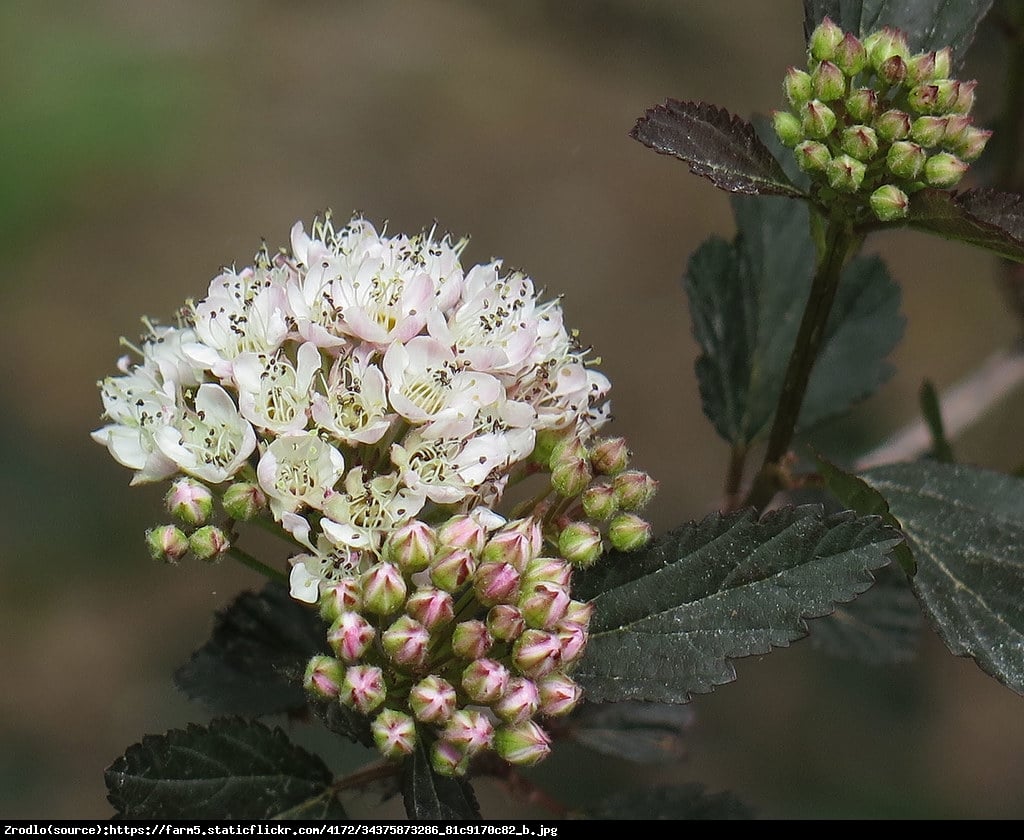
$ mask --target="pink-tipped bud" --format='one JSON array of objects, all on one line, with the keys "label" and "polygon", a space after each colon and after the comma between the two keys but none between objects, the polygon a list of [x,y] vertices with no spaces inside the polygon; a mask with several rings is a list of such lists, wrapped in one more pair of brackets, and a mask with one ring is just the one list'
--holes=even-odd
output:
[{"label": "pink-tipped bud", "polygon": [[527,589],[540,582],[546,582],[565,587],[569,586],[571,578],[571,567],[565,560],[549,558],[538,558],[528,566],[521,582],[522,589]]},{"label": "pink-tipped bud", "polygon": [[182,530],[173,525],[164,525],[147,530],[145,535],[147,547],[154,560],[160,560],[175,565],[189,550],[189,540]]},{"label": "pink-tipped bud", "polygon": [[781,143],[788,148],[793,148],[804,139],[803,127],[800,120],[789,111],[771,111],[771,118],[775,132]]},{"label": "pink-tipped bud", "polygon": [[577,661],[585,649],[588,639],[588,633],[585,626],[576,622],[563,620],[558,626],[556,632],[560,645],[560,661],[562,666],[566,667]]},{"label": "pink-tipped bud", "polygon": [[889,58],[881,64],[878,70],[879,76],[891,85],[895,86],[903,83],[906,78],[907,72],[907,67],[906,63],[902,57],[897,55]]},{"label": "pink-tipped bud", "polygon": [[849,117],[859,123],[868,123],[875,115],[877,108],[877,93],[871,88],[861,88],[852,91],[846,100],[846,110]]},{"label": "pink-tipped bud", "polygon": [[469,757],[461,747],[448,741],[442,739],[434,742],[431,748],[430,760],[433,770],[440,775],[446,777],[460,777],[466,774],[469,764]]},{"label": "pink-tipped bud", "polygon": [[559,553],[570,563],[579,568],[585,568],[595,563],[602,553],[604,548],[601,533],[597,528],[586,522],[571,522],[561,532],[558,539]]},{"label": "pink-tipped bud", "polygon": [[486,542],[487,532],[483,525],[475,518],[467,514],[462,514],[451,517],[437,529],[438,550],[440,554],[446,554],[456,550],[464,550],[471,554],[474,558],[479,556]]},{"label": "pink-tipped bud", "polygon": [[556,634],[537,629],[526,629],[515,643],[512,652],[512,662],[521,674],[533,678],[538,678],[546,675],[558,668],[561,662],[561,642]]},{"label": "pink-tipped bud", "polygon": [[[937,114],[948,114],[954,112],[966,113],[970,108],[965,111],[959,111],[958,105],[961,93],[961,89],[969,84],[950,79],[945,79],[933,82],[937,92],[935,106]],[[965,100],[970,99],[970,104],[973,105],[973,91]]]},{"label": "pink-tipped bud", "polygon": [[168,511],[177,519],[187,525],[194,526],[203,525],[208,521],[213,509],[213,496],[210,490],[204,485],[190,478],[179,478],[173,482],[165,497],[165,504]]},{"label": "pink-tipped bud", "polygon": [[354,663],[360,660],[369,648],[376,634],[375,629],[360,613],[350,611],[340,613],[331,626],[327,635],[327,641],[337,657],[347,663]]},{"label": "pink-tipped bud", "polygon": [[831,161],[831,154],[825,144],[815,141],[805,141],[794,148],[794,155],[799,166],[804,171],[810,173],[824,172]]},{"label": "pink-tipped bud", "polygon": [[921,116],[913,121],[911,127],[911,138],[917,143],[926,148],[931,148],[940,144],[944,138],[947,124],[947,118],[936,116]]},{"label": "pink-tipped bud", "polygon": [[361,606],[361,587],[355,578],[344,578],[338,581],[323,586],[319,604],[319,611],[322,618],[329,623],[335,622],[343,613],[358,611]]},{"label": "pink-tipped bud", "polygon": [[462,749],[465,755],[470,756],[477,754],[490,746],[494,735],[494,727],[486,715],[482,712],[471,709],[464,709],[455,711],[443,729],[442,739],[451,743]]},{"label": "pink-tipped bud", "polygon": [[934,74],[936,63],[936,51],[931,51],[912,56],[907,63],[908,72],[907,75],[907,82],[915,85],[927,82],[936,78]]},{"label": "pink-tipped bud", "polygon": [[895,58],[900,58],[903,62],[908,61],[910,57],[908,44],[904,33],[891,27],[884,27],[883,29],[873,32],[864,39],[864,44],[870,63],[880,73],[885,62]]},{"label": "pink-tipped bud", "polygon": [[968,169],[968,165],[952,154],[941,152],[928,158],[924,169],[925,179],[929,185],[939,188],[951,188],[959,182]]},{"label": "pink-tipped bud", "polygon": [[938,103],[939,95],[939,87],[932,82],[914,87],[907,96],[907,102],[911,109],[918,114],[934,114],[942,112]]},{"label": "pink-tipped bud", "polygon": [[831,60],[844,37],[842,29],[826,16],[818,26],[812,32],[808,42],[808,49],[811,57],[819,61]]},{"label": "pink-tipped bud", "polygon": [[927,156],[923,148],[915,142],[909,141],[898,141],[893,143],[887,155],[886,162],[887,167],[893,175],[908,180],[915,180],[922,170]]},{"label": "pink-tipped bud", "polygon": [[268,502],[265,492],[256,484],[245,482],[240,482],[230,485],[225,491],[222,498],[223,508],[229,517],[238,521],[249,521],[254,519],[267,509]]},{"label": "pink-tipped bud", "polygon": [[638,516],[630,513],[620,513],[615,516],[609,524],[608,537],[613,547],[619,551],[628,552],[637,550],[645,546],[651,538],[651,527],[649,523]]},{"label": "pink-tipped bud", "polygon": [[891,142],[904,139],[910,135],[911,121],[908,113],[895,109],[890,109],[877,117],[874,122],[874,126],[877,136],[885,142]]},{"label": "pink-tipped bud", "polygon": [[354,665],[347,668],[338,695],[341,703],[363,714],[368,714],[380,706],[386,698],[387,691],[382,670],[376,666],[362,665]]},{"label": "pink-tipped bud", "polygon": [[583,693],[582,688],[566,674],[556,673],[543,678],[539,681],[538,686],[541,702],[539,713],[548,717],[560,717],[571,713],[582,699]]},{"label": "pink-tipped bud", "polygon": [[838,66],[830,61],[822,61],[811,74],[813,91],[816,98],[824,102],[833,102],[844,97],[846,93],[846,80],[843,73]]},{"label": "pink-tipped bud", "polygon": [[504,602],[514,601],[519,594],[520,574],[512,564],[502,562],[483,562],[478,567],[473,578],[473,589],[478,601],[482,604],[489,607]]},{"label": "pink-tipped bud", "polygon": [[652,500],[658,490],[658,482],[644,471],[631,470],[622,473],[614,478],[614,488],[618,505],[622,510],[634,512],[641,510]]},{"label": "pink-tipped bud", "polygon": [[211,562],[219,560],[230,547],[230,542],[224,531],[218,527],[210,525],[206,525],[193,532],[189,539],[189,548],[198,559]]},{"label": "pink-tipped bud", "polygon": [[370,567],[360,578],[363,610],[383,617],[397,612],[404,604],[407,592],[407,585],[399,568],[391,563],[381,562]]},{"label": "pink-tipped bud", "polygon": [[563,618],[571,598],[566,588],[547,583],[538,583],[529,590],[524,592],[519,602],[519,606],[528,627],[551,630]]},{"label": "pink-tipped bud", "polygon": [[307,666],[303,682],[305,690],[324,700],[329,700],[337,698],[344,678],[345,667],[337,660],[328,656],[318,655],[311,658]]},{"label": "pink-tipped bud", "polygon": [[513,677],[509,682],[505,693],[497,702],[492,705],[492,709],[499,718],[506,723],[514,726],[532,718],[538,711],[540,707],[540,694],[535,683],[523,677]]},{"label": "pink-tipped bud", "polygon": [[957,139],[951,150],[959,156],[963,161],[973,161],[980,156],[993,133],[989,130],[978,129],[972,126],[967,128]]},{"label": "pink-tipped bud", "polygon": [[908,214],[909,204],[908,196],[896,186],[890,184],[881,186],[871,194],[869,201],[872,211],[879,220],[885,222],[894,221],[904,218]]},{"label": "pink-tipped bud", "polygon": [[411,755],[416,745],[417,738],[415,722],[411,716],[400,711],[392,709],[385,709],[374,720],[371,725],[371,733],[379,751],[388,759],[400,759]]},{"label": "pink-tipped bud", "polygon": [[590,451],[590,459],[594,472],[600,475],[613,476],[627,468],[631,455],[625,438],[619,437],[610,437],[597,440]]},{"label": "pink-tipped bud", "polygon": [[412,687],[410,691],[408,700],[409,706],[418,720],[424,723],[438,725],[447,722],[457,707],[457,696],[455,688],[447,681],[435,675],[429,675]]},{"label": "pink-tipped bud", "polygon": [[581,500],[584,512],[588,518],[601,521],[608,519],[618,510],[618,504],[614,487],[611,483],[603,482],[594,484],[586,489],[582,495]]},{"label": "pink-tipped bud", "polygon": [[536,764],[548,756],[551,750],[549,737],[543,729],[531,719],[516,726],[503,726],[496,731],[493,739],[494,749],[505,761],[516,765],[527,766]]},{"label": "pink-tipped bud", "polygon": [[402,668],[419,669],[426,663],[430,639],[430,634],[424,626],[410,616],[403,615],[390,625],[381,635],[381,644],[391,661]]},{"label": "pink-tipped bud", "polygon": [[473,660],[483,657],[488,653],[493,644],[493,639],[484,622],[476,619],[457,623],[452,633],[452,650],[455,655],[464,659]]},{"label": "pink-tipped bud", "polygon": [[876,133],[871,127],[863,125],[853,125],[844,130],[841,137],[841,147],[845,153],[862,162],[868,162],[874,157],[878,150],[878,141]]},{"label": "pink-tipped bud", "polygon": [[941,79],[949,77],[952,69],[952,49],[948,46],[936,51],[933,71],[932,76],[933,79]]},{"label": "pink-tipped bud", "polygon": [[784,79],[783,88],[787,100],[793,107],[798,108],[813,96],[811,76],[806,72],[795,67],[791,66],[787,71]]},{"label": "pink-tipped bud", "polygon": [[863,70],[868,60],[867,52],[862,42],[851,33],[846,33],[843,39],[837,46],[832,60],[847,77],[854,76]]},{"label": "pink-tipped bud", "polygon": [[593,477],[589,460],[583,457],[561,461],[555,466],[551,474],[551,485],[560,496],[567,498],[572,498],[582,493]]},{"label": "pink-tipped bud", "polygon": [[411,520],[392,532],[384,543],[384,558],[399,567],[404,573],[409,574],[426,569],[434,558],[437,548],[437,536],[430,526],[417,520]]},{"label": "pink-tipped bud", "polygon": [[973,118],[967,115],[961,114],[955,114],[947,117],[946,128],[943,140],[943,146],[948,149],[955,151],[955,147],[962,141],[968,129],[972,127],[973,123]]},{"label": "pink-tipped bud", "polygon": [[526,622],[520,609],[512,604],[497,604],[488,611],[486,622],[487,628],[493,638],[502,641],[511,642],[518,638],[526,627]]},{"label": "pink-tipped bud", "polygon": [[594,612],[594,604],[591,602],[584,602],[572,600],[567,608],[563,621],[578,624],[585,629],[589,626],[591,620]]},{"label": "pink-tipped bud", "polygon": [[448,592],[454,592],[460,588],[469,580],[476,570],[478,561],[468,549],[456,549],[434,560],[429,570],[429,577],[434,586]]},{"label": "pink-tipped bud", "polygon": [[956,100],[951,104],[949,109],[954,113],[961,114],[968,114],[973,108],[975,100],[975,90],[978,84],[976,80],[972,80],[959,83]]},{"label": "pink-tipped bud", "polygon": [[865,164],[846,154],[835,156],[826,170],[826,174],[830,186],[838,192],[855,193],[860,187],[866,173],[866,168]]},{"label": "pink-tipped bud", "polygon": [[484,548],[481,557],[484,562],[503,562],[511,565],[520,573],[530,561],[539,553],[543,542],[541,526],[538,520],[531,517],[511,522],[491,536]]},{"label": "pink-tipped bud", "polygon": [[807,137],[820,140],[827,138],[836,127],[837,118],[832,110],[821,100],[815,99],[805,104],[801,110],[802,126]]},{"label": "pink-tipped bud", "polygon": [[508,670],[505,666],[493,659],[484,658],[472,661],[463,671],[461,682],[463,688],[470,701],[481,704],[490,704],[497,701],[505,692],[508,686],[510,675]]},{"label": "pink-tipped bud", "polygon": [[407,614],[415,619],[431,632],[448,625],[454,620],[454,603],[451,594],[439,589],[426,587],[419,589],[410,596],[405,607]]}]

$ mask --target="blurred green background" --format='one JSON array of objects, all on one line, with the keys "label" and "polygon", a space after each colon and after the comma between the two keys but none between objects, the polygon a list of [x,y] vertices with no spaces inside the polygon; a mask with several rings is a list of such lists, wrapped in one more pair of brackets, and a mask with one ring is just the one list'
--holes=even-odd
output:
[{"label": "blurred green background", "polygon": [[[90,3],[17,1],[0,4],[0,238],[11,262],[0,279],[0,352],[6,377],[0,421],[1,624],[0,817],[108,817],[102,769],[140,737],[208,716],[175,692],[169,676],[208,635],[213,611],[259,580],[240,567],[164,567],[148,561],[141,534],[160,517],[159,490],[128,488],[129,474],[87,437],[101,422],[96,380],[114,371],[119,335],[138,336],[142,314],[165,318],[188,296],[201,296],[221,264],[248,261],[261,240],[285,245],[291,224],[329,207],[343,220],[354,209],[409,233],[433,224],[474,237],[464,257],[474,263],[498,255],[565,300],[567,319],[595,349],[614,384],[615,431],[629,436],[637,462],[662,480],[653,516],[659,531],[711,511],[718,502],[728,451],[703,419],[691,367],[696,354],[679,280],[689,253],[709,234],[733,235],[727,197],[677,163],[646,150],[626,135],[643,109],[668,97],[710,100],[744,116],[780,105],[780,77],[803,49],[800,2],[625,0],[336,0],[94,0]],[[697,716],[686,761],[647,772],[570,748],[538,772],[570,802],[586,802],[624,785],[694,781],[734,791],[766,817],[1024,817],[1024,705],[965,660],[954,659],[928,631],[917,663],[897,668],[872,668],[830,660],[804,644],[738,665],[740,680],[692,703]],[[914,234],[892,234],[868,241],[868,250],[883,252],[904,289],[908,326],[893,381],[828,438],[874,442],[912,416],[922,376],[946,386],[1014,337],[1017,327],[995,287],[996,262],[986,254]],[[1002,467],[1024,462],[1018,398],[1000,407],[965,438],[960,450],[968,460]],[[972,72],[994,81],[978,93],[981,111],[998,106],[998,40],[990,30]],[[516,812],[493,793],[491,815]]]}]

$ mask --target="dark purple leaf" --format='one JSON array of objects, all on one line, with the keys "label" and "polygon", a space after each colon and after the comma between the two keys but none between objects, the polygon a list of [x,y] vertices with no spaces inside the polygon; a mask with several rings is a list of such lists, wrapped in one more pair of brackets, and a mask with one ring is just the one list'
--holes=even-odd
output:
[{"label": "dark purple leaf", "polygon": [[987,249],[1009,259],[1024,262],[1024,196],[987,189],[973,190],[960,194],[934,189],[925,189],[911,196],[910,212],[906,222],[911,227]]}]

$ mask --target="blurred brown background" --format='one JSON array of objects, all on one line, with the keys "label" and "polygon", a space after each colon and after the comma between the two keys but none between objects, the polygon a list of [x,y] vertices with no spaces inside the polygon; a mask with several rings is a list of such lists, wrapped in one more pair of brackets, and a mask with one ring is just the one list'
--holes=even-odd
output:
[{"label": "blurred brown background", "polygon": [[[9,263],[0,280],[5,381],[0,414],[0,627],[0,817],[109,817],[101,771],[139,737],[208,717],[174,691],[169,675],[208,635],[212,612],[258,580],[240,567],[166,568],[148,561],[141,534],[160,517],[158,490],[128,488],[129,474],[87,437],[101,422],[96,380],[114,371],[119,335],[138,336],[140,315],[167,316],[188,296],[201,296],[220,264],[248,261],[261,240],[286,245],[290,225],[330,206],[341,220],[355,209],[399,232],[432,224],[474,237],[464,257],[472,263],[500,256],[564,299],[568,322],[595,348],[614,384],[615,430],[630,437],[637,461],[663,482],[653,514],[658,530],[709,512],[718,502],[727,452],[702,415],[691,369],[696,354],[679,279],[689,253],[709,234],[733,235],[727,197],[677,163],[644,149],[626,135],[643,109],[668,97],[713,101],[743,115],[779,106],[784,68],[802,60],[801,8],[798,1],[672,0],[404,0],[174,0],[66,2],[16,0],[0,5],[0,234]],[[1024,817],[1024,709],[1023,702],[927,634],[919,662],[898,668],[872,668],[830,660],[804,644],[738,665],[740,680],[698,700],[689,761],[647,773],[651,782],[701,781],[714,790],[732,789],[767,817]],[[995,263],[988,255],[913,234],[892,234],[867,244],[884,252],[904,289],[908,331],[895,359],[900,373],[852,419],[828,436],[870,444],[912,416],[921,377],[947,385],[1014,336],[1016,327],[994,286]],[[638,783],[637,769],[570,749],[537,772],[571,802],[587,802],[615,786]],[[960,450],[967,459],[1003,467],[1023,462],[1019,398],[1001,407],[967,436]],[[991,32],[976,73],[997,81],[978,95],[982,111],[998,102],[998,44]],[[586,788],[565,786],[577,770]]]}]

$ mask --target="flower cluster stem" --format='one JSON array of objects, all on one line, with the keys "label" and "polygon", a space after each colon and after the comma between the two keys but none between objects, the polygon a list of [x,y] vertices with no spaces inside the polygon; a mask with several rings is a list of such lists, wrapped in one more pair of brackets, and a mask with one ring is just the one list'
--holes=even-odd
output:
[{"label": "flower cluster stem", "polygon": [[227,553],[243,565],[255,571],[269,579],[287,585],[288,583],[288,578],[284,573],[265,564],[235,545],[232,544],[228,549]]},{"label": "flower cluster stem", "polygon": [[842,269],[848,256],[854,252],[861,239],[846,218],[832,218],[828,222],[818,263],[794,348],[789,360],[763,463],[745,500],[745,505],[761,509],[769,503],[776,492],[785,485],[782,463],[789,451],[813,367],[820,351],[828,320],[839,284]]}]

